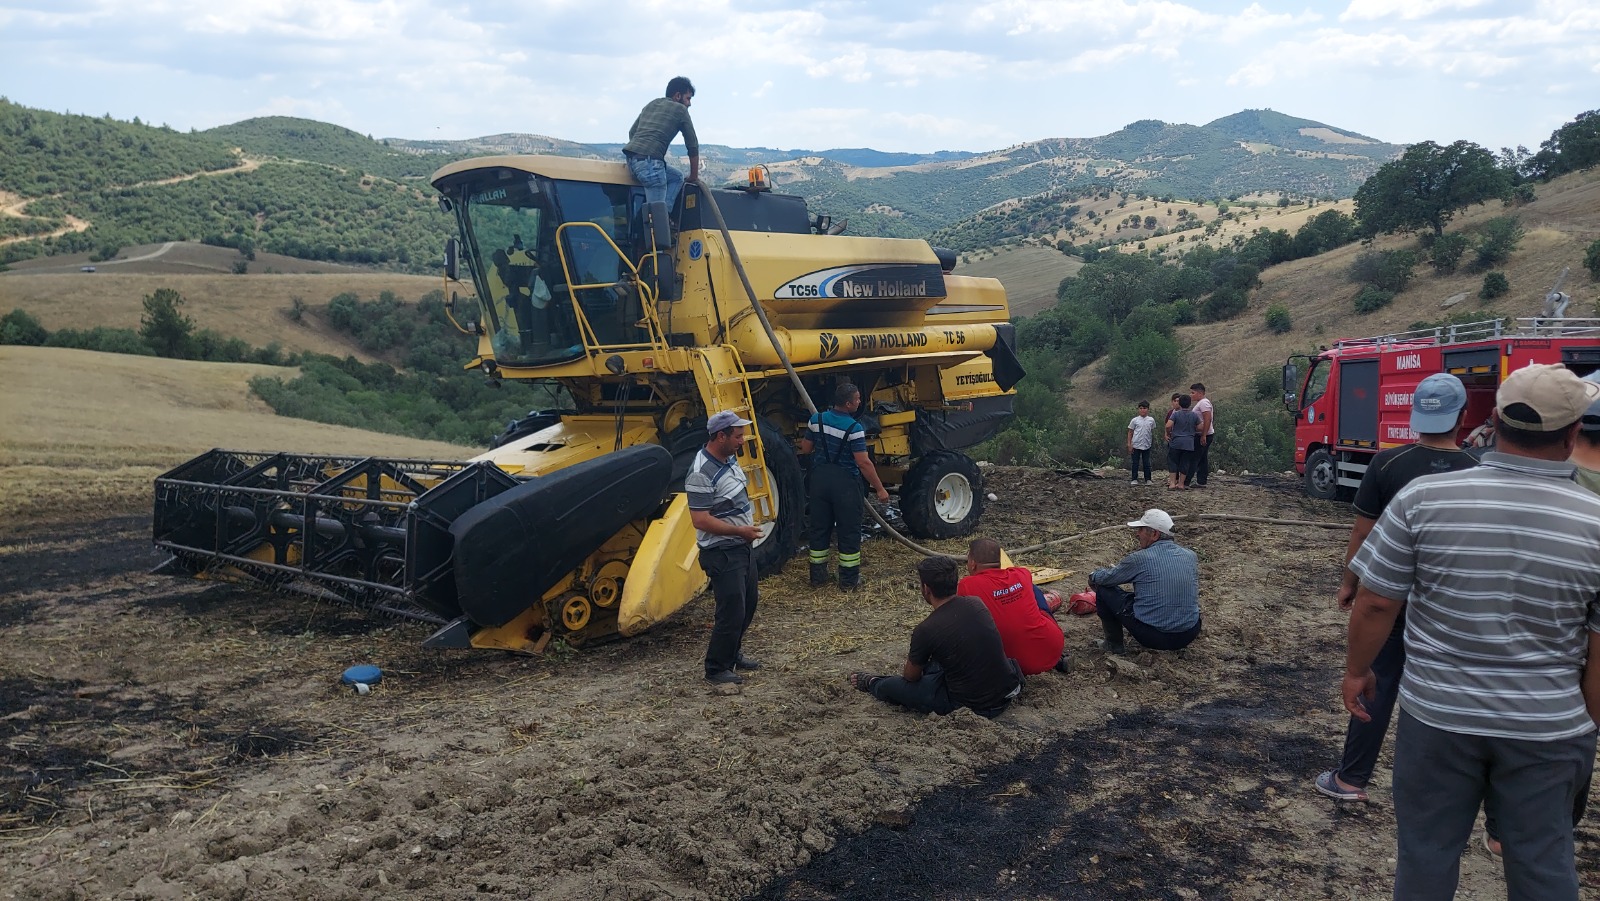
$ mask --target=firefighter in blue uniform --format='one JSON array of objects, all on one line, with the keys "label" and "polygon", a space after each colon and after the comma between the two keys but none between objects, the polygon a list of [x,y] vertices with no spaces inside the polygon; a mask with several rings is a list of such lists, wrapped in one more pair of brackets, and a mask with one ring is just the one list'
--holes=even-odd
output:
[{"label": "firefighter in blue uniform", "polygon": [[814,587],[831,582],[828,564],[833,536],[837,535],[840,587],[849,590],[859,586],[861,557],[860,552],[864,503],[861,480],[864,475],[880,502],[887,502],[889,496],[867,451],[864,428],[853,418],[861,403],[860,388],[847,382],[836,387],[832,407],[812,416],[800,445],[800,454],[811,455],[809,498],[810,580]]}]

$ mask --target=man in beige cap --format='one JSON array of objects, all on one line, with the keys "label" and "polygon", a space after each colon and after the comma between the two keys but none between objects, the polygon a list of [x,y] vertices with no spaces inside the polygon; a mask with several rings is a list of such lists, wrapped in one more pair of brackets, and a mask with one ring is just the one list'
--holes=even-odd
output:
[{"label": "man in beige cap", "polygon": [[1560,365],[1530,365],[1507,376],[1496,397],[1497,452],[1486,453],[1479,467],[1416,479],[1393,498],[1350,566],[1360,582],[1350,622],[1343,700],[1350,715],[1365,721],[1376,684],[1371,667],[1403,604],[1408,608],[1405,642],[1408,658],[1401,682],[1393,777],[1398,842],[1395,899],[1451,899],[1457,886],[1460,859],[1481,803],[1496,812],[1509,899],[1575,901],[1578,897],[1571,815],[1577,793],[1593,770],[1600,694],[1600,498],[1572,485],[1573,465],[1568,462],[1581,416],[1600,395],[1600,385],[1584,382]]}]

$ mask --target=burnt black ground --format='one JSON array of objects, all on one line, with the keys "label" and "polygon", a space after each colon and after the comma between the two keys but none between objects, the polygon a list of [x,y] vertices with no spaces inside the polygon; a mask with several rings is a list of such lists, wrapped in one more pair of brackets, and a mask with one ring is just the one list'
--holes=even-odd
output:
[{"label": "burnt black ground", "polygon": [[[0,565],[0,596],[15,593],[54,590],[70,586],[87,584],[123,573],[149,570],[165,559],[150,546],[151,517],[147,514],[109,518],[85,523],[53,527],[0,538],[0,548],[11,550]],[[74,544],[73,550],[64,553],[60,546],[63,542]]]},{"label": "burnt black ground", "polygon": [[[1321,700],[1336,673],[1330,668],[1257,667],[1235,697],[1173,710],[1116,711],[1103,727],[1060,737],[1040,752],[979,774],[974,782],[933,792],[903,816],[849,838],[757,896],[761,899],[954,899],[973,898],[1174,899],[1224,896],[1223,888],[1270,870],[1279,878],[1298,866],[1308,880],[1318,878],[1315,865],[1283,860],[1279,852],[1289,839],[1263,815],[1283,792],[1297,791],[1339,752],[1336,744],[1298,728],[1299,711]],[[1230,782],[1247,774],[1249,785],[1235,789]],[[1277,858],[1257,861],[1252,848]],[[1198,807],[1204,819],[1190,818]]]}]

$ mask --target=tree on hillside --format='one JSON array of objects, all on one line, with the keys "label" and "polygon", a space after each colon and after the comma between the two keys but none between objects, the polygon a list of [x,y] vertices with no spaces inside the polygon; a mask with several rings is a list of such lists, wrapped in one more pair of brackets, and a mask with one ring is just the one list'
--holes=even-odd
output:
[{"label": "tree on hillside", "polygon": [[1138,306],[1161,299],[1161,264],[1143,254],[1113,254],[1103,255],[1096,263],[1084,266],[1076,276],[1063,280],[1058,293],[1059,298],[1082,309],[1092,311],[1112,325],[1119,325]]},{"label": "tree on hillside", "polygon": [[159,356],[174,358],[183,357],[195,327],[193,321],[178,309],[186,302],[179,293],[169,288],[162,288],[144,298],[139,335]]},{"label": "tree on hillside", "polygon": [[1506,197],[1511,189],[1509,174],[1498,166],[1494,155],[1485,148],[1467,141],[1458,141],[1446,147],[1430,142],[1422,142],[1407,149],[1400,159],[1385,164],[1356,191],[1355,198],[1357,216],[1367,234],[1402,232],[1431,228],[1435,236],[1443,234],[1444,228],[1457,211],[1478,203]]},{"label": "tree on hillside", "polygon": [[1592,110],[1578,114],[1575,119],[1556,130],[1549,139],[1541,143],[1540,151],[1528,161],[1527,168],[1534,177],[1547,178],[1600,164],[1600,110]]}]

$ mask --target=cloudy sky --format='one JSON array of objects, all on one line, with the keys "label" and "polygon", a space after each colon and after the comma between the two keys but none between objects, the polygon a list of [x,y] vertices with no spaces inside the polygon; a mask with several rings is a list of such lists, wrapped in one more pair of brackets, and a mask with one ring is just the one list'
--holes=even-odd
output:
[{"label": "cloudy sky", "polygon": [[1595,0],[982,0],[956,2],[744,0],[0,0],[0,94],[22,105],[202,129],[254,116],[290,114],[335,123],[377,137],[457,139],[506,132],[531,132],[582,141],[622,141],[634,114],[674,73],[691,76],[698,90],[693,111],[702,142],[815,149],[864,146],[896,151],[983,150],[1041,138],[1097,136],[1143,118],[1198,124],[1247,108],[1269,108],[1395,142],[1472,140],[1492,148],[1536,144],[1577,113],[1600,106],[1600,3]]}]

